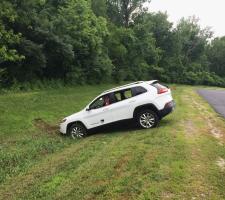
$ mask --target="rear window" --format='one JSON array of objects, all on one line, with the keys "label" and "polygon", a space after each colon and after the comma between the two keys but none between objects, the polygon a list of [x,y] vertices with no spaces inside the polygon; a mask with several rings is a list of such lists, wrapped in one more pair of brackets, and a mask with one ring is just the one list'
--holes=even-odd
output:
[{"label": "rear window", "polygon": [[137,96],[147,92],[148,91],[144,88],[140,86],[138,86],[133,88],[132,87],[132,92],[133,96]]}]

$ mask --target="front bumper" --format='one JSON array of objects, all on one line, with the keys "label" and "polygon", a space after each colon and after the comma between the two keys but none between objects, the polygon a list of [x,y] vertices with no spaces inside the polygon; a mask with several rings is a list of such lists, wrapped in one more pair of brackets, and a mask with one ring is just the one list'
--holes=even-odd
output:
[{"label": "front bumper", "polygon": [[175,109],[176,105],[174,100],[172,101],[171,101],[167,103],[166,103],[165,107],[161,110],[159,112],[160,118],[162,118],[169,114]]},{"label": "front bumper", "polygon": [[60,126],[60,131],[62,134],[66,134],[67,132],[67,123],[60,123],[59,128]]}]

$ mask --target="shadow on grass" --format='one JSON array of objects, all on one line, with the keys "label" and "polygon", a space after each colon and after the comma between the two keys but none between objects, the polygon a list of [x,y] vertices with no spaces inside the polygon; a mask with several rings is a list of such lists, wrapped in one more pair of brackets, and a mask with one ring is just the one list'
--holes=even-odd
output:
[{"label": "shadow on grass", "polygon": [[111,124],[106,125],[92,129],[88,131],[89,135],[102,134],[108,134],[122,132],[130,132],[140,130],[140,129],[133,120],[126,120],[128,121],[124,121]]},{"label": "shadow on grass", "polygon": [[[121,133],[125,133],[129,132],[129,133],[138,131],[139,130],[143,130],[142,128],[138,127],[137,123],[133,120],[126,120],[122,121],[106,125],[89,130],[88,131],[88,136],[108,134]],[[60,133],[58,129],[59,129],[58,126],[54,126],[49,124],[45,122],[41,119],[35,119],[35,124],[38,129],[49,134],[49,135],[53,135],[58,136],[64,137],[69,135],[64,135]],[[169,119],[162,119],[157,127],[158,128],[159,128],[163,126],[170,126],[173,124],[171,120]]]},{"label": "shadow on grass", "polygon": [[159,128],[163,126],[170,126],[174,124],[174,121],[170,119],[165,118],[160,121],[158,126]]},{"label": "shadow on grass", "polygon": [[[121,133],[130,132],[134,132],[139,130],[143,130],[142,128],[138,127],[137,123],[133,120],[126,120],[128,121],[124,121],[111,124],[96,128],[88,131],[89,135],[104,134]],[[155,128],[161,128],[163,126],[171,126],[171,124],[173,124],[170,119],[162,119],[159,123],[157,127]]]}]

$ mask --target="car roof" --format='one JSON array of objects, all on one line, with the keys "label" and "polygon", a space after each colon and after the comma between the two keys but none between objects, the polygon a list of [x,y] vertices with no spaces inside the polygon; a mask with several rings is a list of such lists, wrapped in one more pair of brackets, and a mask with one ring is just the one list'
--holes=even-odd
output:
[{"label": "car roof", "polygon": [[136,86],[144,84],[142,83],[146,84],[144,83],[151,84],[155,82],[158,82],[158,80],[152,80],[150,81],[139,81],[135,82],[120,86],[113,88],[105,91],[100,95],[102,95],[113,92],[129,88],[132,86]]}]

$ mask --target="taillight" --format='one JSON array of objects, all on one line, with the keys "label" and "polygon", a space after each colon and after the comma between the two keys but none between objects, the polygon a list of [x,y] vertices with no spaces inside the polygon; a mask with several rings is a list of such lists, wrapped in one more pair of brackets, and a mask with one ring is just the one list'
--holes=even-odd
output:
[{"label": "taillight", "polygon": [[158,90],[158,94],[162,94],[168,92],[168,88],[159,88]]},{"label": "taillight", "polygon": [[157,81],[158,82],[155,82],[151,85],[157,89],[157,93],[160,94],[161,94],[165,93],[169,91],[169,87],[161,84]]}]

